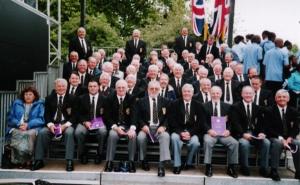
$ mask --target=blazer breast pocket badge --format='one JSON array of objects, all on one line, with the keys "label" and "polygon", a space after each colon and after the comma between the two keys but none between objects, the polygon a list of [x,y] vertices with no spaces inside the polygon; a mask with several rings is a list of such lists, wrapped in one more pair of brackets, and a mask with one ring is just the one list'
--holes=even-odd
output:
[{"label": "blazer breast pocket badge", "polygon": [[100,108],[100,115],[103,115],[104,111],[104,109],[102,108]]},{"label": "blazer breast pocket badge", "polygon": [[144,52],[143,51],[143,48],[140,48],[140,53]]},{"label": "blazer breast pocket badge", "polygon": [[126,114],[129,115],[130,113],[130,108],[127,108],[126,110]]},{"label": "blazer breast pocket badge", "polygon": [[71,115],[71,108],[67,108],[66,111],[68,115]]},{"label": "blazer breast pocket badge", "polygon": [[166,115],[166,108],[164,106],[162,109],[163,115]]}]

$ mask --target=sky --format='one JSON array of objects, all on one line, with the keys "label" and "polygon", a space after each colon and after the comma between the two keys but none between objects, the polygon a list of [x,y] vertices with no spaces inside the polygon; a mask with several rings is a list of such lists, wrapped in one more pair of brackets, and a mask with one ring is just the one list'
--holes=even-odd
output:
[{"label": "sky", "polygon": [[300,46],[300,0],[235,0],[235,14],[234,31],[234,35],[240,34],[244,35],[248,33],[258,34],[261,35],[262,30],[268,30],[276,33],[277,37],[281,38],[284,40],[288,40]]}]

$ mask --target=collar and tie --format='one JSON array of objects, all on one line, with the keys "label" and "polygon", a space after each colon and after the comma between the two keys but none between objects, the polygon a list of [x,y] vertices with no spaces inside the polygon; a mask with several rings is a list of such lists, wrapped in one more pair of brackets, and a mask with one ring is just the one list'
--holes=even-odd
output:
[{"label": "collar and tie", "polygon": [[95,119],[95,96],[92,96],[92,99],[90,103],[90,119],[91,121],[94,117]]},{"label": "collar and tie", "polygon": [[75,92],[75,88],[76,87],[72,86],[70,94],[74,95]]},{"label": "collar and tie", "polygon": [[153,108],[153,112],[152,110],[153,114],[153,123],[156,124],[158,123],[158,112],[156,100],[155,98],[152,98]]},{"label": "collar and tie", "polygon": [[218,104],[219,103],[215,102],[213,112],[213,116],[218,116]]},{"label": "collar and tie", "polygon": [[119,117],[119,123],[122,124],[124,120],[123,107],[123,99],[124,98],[120,97],[119,102],[119,107],[118,111]]},{"label": "collar and tie", "polygon": [[257,105],[259,105],[259,102],[257,102],[257,91],[255,91],[255,94],[253,102]]},{"label": "collar and tie", "polygon": [[281,110],[281,116],[283,128],[283,134],[284,136],[288,135],[288,130],[286,120],[286,115],[285,110],[283,107]]},{"label": "collar and tie", "polygon": [[84,53],[87,53],[87,50],[85,44],[84,39],[81,39],[81,45],[84,51]]},{"label": "collar and tie", "polygon": [[191,104],[187,103],[185,105],[185,123],[189,121],[190,117],[190,113],[189,106]]},{"label": "collar and tie", "polygon": [[63,96],[59,96],[58,100],[57,111],[56,118],[55,122],[57,123],[61,123],[62,119],[62,114],[63,100]]},{"label": "collar and tie", "polygon": [[203,93],[205,94],[205,99],[204,103],[208,102],[208,93],[207,92]]},{"label": "collar and tie", "polygon": [[229,86],[229,82],[226,82],[226,95],[225,99],[228,103],[230,100],[230,93]]}]

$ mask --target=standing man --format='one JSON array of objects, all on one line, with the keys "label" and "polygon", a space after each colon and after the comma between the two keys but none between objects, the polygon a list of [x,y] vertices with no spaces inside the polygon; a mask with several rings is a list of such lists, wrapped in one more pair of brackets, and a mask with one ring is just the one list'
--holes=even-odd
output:
[{"label": "standing man", "polygon": [[77,36],[70,41],[69,44],[69,53],[73,52],[71,51],[75,51],[78,53],[79,57],[79,59],[83,59],[87,60],[92,54],[92,47],[90,41],[86,39],[86,32],[85,28],[81,27],[77,29]]},{"label": "standing man", "polygon": [[214,59],[219,58],[220,58],[219,50],[214,44],[214,36],[212,35],[210,35],[206,43],[205,42],[201,48],[199,55],[200,63],[204,63],[205,59],[206,61],[206,57],[208,54],[212,54],[214,57]]},{"label": "standing man", "polygon": [[173,174],[180,174],[181,170],[181,153],[182,147],[184,143],[188,146],[188,151],[186,162],[184,168],[186,169],[193,168],[193,159],[200,145],[199,136],[204,132],[205,132],[204,128],[205,122],[204,110],[201,104],[197,101],[192,99],[194,92],[194,87],[190,84],[185,84],[182,88],[182,98],[178,99],[170,104],[171,110],[170,108],[169,121],[170,121],[169,125],[173,132],[171,135],[172,146],[174,159],[174,163]]},{"label": "standing man", "polygon": [[300,116],[298,111],[292,107],[291,108],[288,104],[290,98],[288,91],[281,89],[276,92],[275,98],[276,104],[268,108],[265,115],[267,126],[268,130],[267,135],[270,139],[271,143],[271,148],[270,152],[271,158],[271,170],[270,177],[275,181],[280,181],[280,177],[277,171],[279,164],[281,154],[283,149],[287,149],[287,147],[298,146],[298,149],[296,153],[292,153],[295,169],[296,169],[295,178],[296,179],[300,180],[300,141],[296,137],[299,133],[299,116]]},{"label": "standing man", "polygon": [[158,81],[151,81],[148,85],[148,96],[144,97],[145,98],[140,99],[137,105],[137,111],[136,113],[137,117],[137,121],[139,125],[140,131],[137,138],[138,142],[139,150],[139,158],[142,162],[142,167],[145,171],[149,171],[150,168],[146,159],[147,143],[149,139],[155,139],[151,142],[159,141],[160,155],[160,159],[158,170],[158,176],[161,177],[165,176],[165,169],[164,171],[165,162],[171,160],[169,147],[170,141],[170,137],[168,132],[166,131],[167,127],[167,111],[168,101],[164,98],[159,95],[160,89],[160,85]]},{"label": "standing man", "polygon": [[107,142],[106,164],[105,169],[106,172],[111,172],[113,169],[113,162],[115,155],[117,144],[120,138],[126,138],[128,142],[128,146],[129,172],[134,174],[136,171],[134,162],[134,158],[136,150],[136,127],[134,118],[135,110],[135,99],[127,93],[128,87],[126,80],[118,80],[116,84],[116,93],[115,93],[108,97],[107,101],[107,105],[105,113],[107,120],[108,129],[110,130]]},{"label": "standing man", "polygon": [[[211,161],[213,148],[216,143],[221,143],[227,148],[228,164],[227,174],[235,178],[239,177],[236,171],[235,167],[238,163],[238,143],[231,135],[231,126],[228,120],[228,116],[230,109],[230,105],[225,103],[221,101],[222,92],[221,88],[217,86],[213,86],[211,89],[211,100],[203,105],[204,107],[206,118],[206,123],[207,123],[206,127],[207,132],[204,136],[204,163],[206,164],[206,168],[205,175],[211,177],[213,174]],[[211,116],[220,117],[226,117],[226,127],[223,133],[220,135],[217,134],[216,130],[213,130],[211,120]]]},{"label": "standing man", "polygon": [[196,52],[195,45],[195,41],[190,35],[189,37],[188,28],[184,27],[181,30],[180,34],[181,34],[180,36],[176,37],[175,42],[175,44],[174,49],[177,54],[179,57],[180,60],[182,55],[181,55],[183,50],[188,50],[190,52],[194,53]]},{"label": "standing man", "polygon": [[142,40],[140,38],[141,35],[140,30],[136,29],[134,29],[132,35],[132,39],[126,42],[125,50],[125,54],[128,61],[131,61],[133,56],[133,55],[138,54],[140,57],[140,63],[144,63],[144,61],[146,54],[146,43]]},{"label": "standing man", "polygon": [[253,145],[260,150],[260,167],[259,174],[264,177],[267,177],[268,163],[269,159],[270,141],[266,138],[265,129],[265,125],[263,121],[263,114],[262,109],[253,102],[254,92],[253,88],[249,86],[244,86],[241,94],[242,100],[236,103],[232,107],[230,117],[232,124],[233,135],[239,140],[240,158],[241,173],[246,176],[250,176],[248,161],[251,145]]},{"label": "standing man", "polygon": [[64,63],[63,68],[63,78],[67,80],[68,80],[70,76],[73,71],[77,71],[77,64],[79,57],[77,52],[76,51],[72,51],[69,55],[69,61],[66,63]]},{"label": "standing man", "polygon": [[51,93],[50,95],[45,98],[45,115],[44,115],[47,126],[42,129],[39,133],[37,137],[35,152],[35,160],[33,164],[31,169],[32,171],[37,170],[44,167],[43,159],[46,149],[48,149],[51,139],[56,136],[56,128],[60,129],[66,149],[65,158],[67,161],[66,167],[66,171],[74,171],[73,163],[74,147],[75,146],[74,139],[74,130],[76,123],[76,114],[74,109],[74,105],[75,97],[66,93],[68,84],[66,80],[61,78],[55,79],[55,93]]},{"label": "standing man", "polygon": [[[87,164],[88,160],[87,156],[87,152],[85,148],[85,140],[87,135],[92,132],[96,134],[97,139],[98,143],[97,154],[94,162],[97,164],[101,163],[101,157],[103,150],[104,140],[107,134],[106,121],[103,116],[104,112],[104,97],[99,95],[99,86],[97,81],[91,80],[88,84],[88,93],[83,95],[79,97],[78,104],[78,121],[79,123],[76,128],[75,132],[75,136],[77,140],[78,148],[78,154],[82,164]],[[91,131],[92,121],[95,118],[100,118],[101,116],[105,123],[102,127],[92,130]]]}]

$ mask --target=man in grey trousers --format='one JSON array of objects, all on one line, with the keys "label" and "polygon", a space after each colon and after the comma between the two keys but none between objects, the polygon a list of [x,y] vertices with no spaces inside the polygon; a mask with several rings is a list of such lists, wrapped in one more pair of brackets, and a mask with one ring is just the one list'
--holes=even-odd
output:
[{"label": "man in grey trousers", "polygon": [[160,89],[160,85],[158,81],[152,81],[148,83],[148,96],[143,98],[138,101],[136,111],[137,122],[139,126],[140,130],[137,138],[138,142],[139,150],[139,158],[142,163],[142,169],[146,171],[150,170],[147,160],[146,161],[147,142],[150,141],[154,143],[157,142],[159,143],[160,155],[160,160],[158,170],[158,176],[161,177],[165,176],[164,163],[171,159],[170,154],[169,146],[170,142],[170,137],[168,132],[166,131],[167,127],[167,111],[168,101],[164,98],[159,95]]}]

